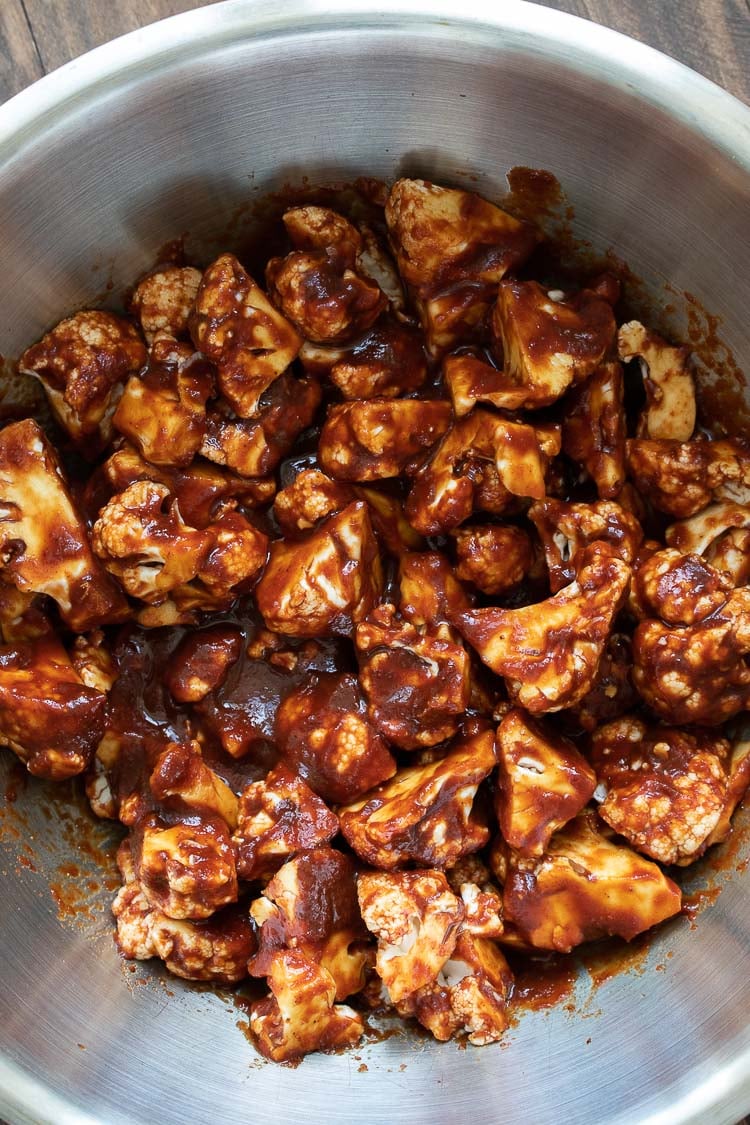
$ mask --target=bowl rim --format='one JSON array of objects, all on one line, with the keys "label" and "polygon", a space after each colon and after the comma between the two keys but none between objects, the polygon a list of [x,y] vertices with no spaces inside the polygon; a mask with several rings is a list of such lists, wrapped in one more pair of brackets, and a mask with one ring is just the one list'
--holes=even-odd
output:
[{"label": "bowl rim", "polygon": [[[224,0],[140,27],[91,50],[37,80],[0,106],[0,166],[13,162],[60,123],[98,97],[152,76],[174,64],[248,41],[283,36],[348,31],[412,31],[420,36],[501,37],[505,50],[521,52],[533,49],[660,109],[715,146],[750,176],[750,107],[717,84],[664,53],[603,25],[526,0],[473,0],[470,11],[457,0],[284,0]],[[668,1107],[649,1115],[642,1125],[701,1125],[710,1113],[713,1123],[736,1121],[750,1106],[750,1045],[698,1087],[678,1097]],[[74,1106],[9,1057],[0,1056],[0,1112],[22,1123],[53,1122],[57,1125],[101,1125],[100,1121]],[[617,1125],[631,1125],[624,1116]]]}]

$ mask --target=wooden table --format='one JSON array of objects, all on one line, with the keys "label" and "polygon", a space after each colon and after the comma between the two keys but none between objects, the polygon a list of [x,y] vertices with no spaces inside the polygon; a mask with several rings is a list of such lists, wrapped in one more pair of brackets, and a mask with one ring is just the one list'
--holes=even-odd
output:
[{"label": "wooden table", "polygon": [[[750,104],[750,0],[542,0],[543,4],[597,21],[641,40],[682,61]],[[206,0],[0,0],[0,103],[47,72],[91,48],[125,32],[161,18],[198,7]]]}]

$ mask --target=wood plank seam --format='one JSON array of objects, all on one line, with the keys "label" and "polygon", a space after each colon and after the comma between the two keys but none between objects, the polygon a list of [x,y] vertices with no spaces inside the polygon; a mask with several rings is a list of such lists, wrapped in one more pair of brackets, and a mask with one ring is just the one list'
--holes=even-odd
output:
[{"label": "wood plank seam", "polygon": [[26,5],[26,0],[20,0],[20,5],[26,22],[33,47],[41,68],[44,74],[48,74],[48,69],[45,65],[43,57],[37,39],[34,27],[30,18]]}]

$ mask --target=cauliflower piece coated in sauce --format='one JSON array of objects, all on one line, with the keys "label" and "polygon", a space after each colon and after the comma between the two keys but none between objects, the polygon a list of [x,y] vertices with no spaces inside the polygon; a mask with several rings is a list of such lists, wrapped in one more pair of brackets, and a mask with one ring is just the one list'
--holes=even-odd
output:
[{"label": "cauliflower piece coated in sauce", "polygon": [[137,824],[131,837],[136,878],[148,902],[170,918],[196,920],[207,918],[224,905],[235,902],[238,896],[237,872],[228,827],[221,817],[204,815],[170,823],[152,814]]},{"label": "cauliflower piece coated in sauce", "polygon": [[636,321],[631,321],[618,328],[618,352],[621,360],[639,359],[648,403],[639,420],[637,431],[638,437],[655,440],[689,441],[695,428],[696,416],[696,402],[693,378],[688,368],[689,348],[670,346],[659,336]]},{"label": "cauliflower piece coated in sauce", "polygon": [[233,906],[225,907],[208,919],[196,921],[172,919],[151,905],[137,882],[129,843],[125,840],[118,851],[118,861],[124,884],[116,895],[112,908],[117,923],[116,940],[120,951],[127,960],[145,960],[154,957],[161,958],[170,972],[185,979],[230,984],[238,982],[247,976],[247,963],[257,946],[254,932],[246,910]]},{"label": "cauliflower piece coated in sauce", "polygon": [[94,458],[112,438],[112,415],[125,383],[146,364],[146,348],[135,328],[122,318],[103,310],[84,310],[62,321],[38,342],[24,352],[19,361],[19,371],[38,378],[44,388],[52,410],[60,423],[85,456]]},{"label": "cauliflower piece coated in sauce", "polygon": [[251,914],[259,930],[259,949],[248,965],[252,976],[267,976],[271,995],[253,1006],[250,1024],[262,1054],[278,1061],[287,1060],[315,1050],[323,1050],[357,1042],[364,1028],[360,1015],[339,1002],[364,987],[366,970],[372,959],[366,932],[358,909],[353,865],[349,859],[331,848],[321,847],[303,852],[283,865],[266,887],[263,895],[251,904]]},{"label": "cauliflower piece coated in sauce", "polygon": [[453,952],[433,982],[410,994],[396,1006],[401,1015],[416,1017],[439,1042],[465,1035],[469,1043],[483,1045],[500,1040],[509,1023],[507,1009],[513,978],[505,957],[495,943],[462,930],[459,934]]},{"label": "cauliflower piece coated in sauce", "polygon": [[471,583],[483,593],[494,596],[503,595],[514,589],[529,574],[534,564],[534,549],[530,536],[521,528],[505,524],[471,524],[460,527],[451,533],[455,542],[457,563],[455,569],[455,577]]},{"label": "cauliflower piece coated in sauce", "polygon": [[430,353],[435,356],[444,354],[460,343],[481,337],[487,313],[496,296],[498,283],[508,271],[521,265],[534,248],[539,236],[532,225],[518,220],[474,193],[444,187],[419,179],[401,179],[391,187],[385,209],[385,216],[399,272],[416,304]]},{"label": "cauliflower piece coated in sauce", "polygon": [[730,751],[727,740],[712,733],[648,725],[636,716],[627,716],[601,727],[593,733],[591,760],[596,770],[599,787],[597,797],[604,791],[606,795],[599,807],[599,815],[638,851],[666,865],[691,863],[703,853],[725,807],[727,796],[726,762]]},{"label": "cauliflower piece coated in sauce", "polygon": [[424,986],[432,983],[451,955],[455,947],[464,912],[460,899],[451,891],[444,873],[434,870],[403,872],[376,872],[360,874],[357,883],[359,905],[365,925],[378,939],[376,969],[387,990],[391,1001],[397,1003]]},{"label": "cauliflower piece coated in sauce", "polygon": [[113,427],[132,442],[144,458],[151,464],[177,467],[189,465],[201,447],[206,429],[206,404],[214,390],[214,376],[208,364],[187,344],[178,344],[171,337],[159,334],[152,343],[148,368],[140,375],[134,375],[128,380],[113,417]]},{"label": "cauliflower piece coated in sauce", "polygon": [[600,499],[611,500],[619,497],[626,478],[625,451],[626,432],[624,404],[624,384],[622,368],[618,362],[605,362],[583,383],[571,388],[565,401],[565,413],[562,426],[562,446],[565,453],[583,466],[596,485]]},{"label": "cauliflower piece coated in sauce", "polygon": [[745,439],[735,438],[710,441],[701,438],[685,442],[639,438],[626,441],[626,456],[628,471],[639,492],[648,498],[658,510],[680,519],[695,515],[713,501],[728,500],[744,505],[750,504],[750,447]]},{"label": "cauliflower piece coated in sauce", "polygon": [[145,337],[150,345],[158,334],[165,333],[177,339],[184,337],[188,331],[190,314],[194,305],[202,277],[201,272],[193,267],[173,265],[166,265],[151,272],[141,279],[133,293],[131,300],[131,307],[138,317]]},{"label": "cauliflower piece coated in sauce", "polygon": [[590,765],[572,743],[529,719],[517,707],[506,714],[497,731],[497,743],[499,770],[495,801],[495,807],[502,836],[512,848],[524,855],[542,855],[553,834],[579,813],[593,796],[597,779]]},{"label": "cauliflower piece coated in sauce", "polygon": [[267,568],[256,589],[257,606],[269,630],[293,636],[350,635],[358,621],[362,620],[377,602],[382,586],[382,568],[377,545],[366,505],[359,500],[327,519],[315,530],[299,540],[277,540],[272,543]]},{"label": "cauliflower piece coated in sauce", "polygon": [[722,605],[709,616],[691,626],[669,626],[656,619],[645,620],[637,627],[633,639],[633,681],[640,695],[651,709],[668,723],[716,726],[745,709],[750,701],[750,670],[746,658],[750,650],[750,588],[744,587],[733,592]]},{"label": "cauliflower piece coated in sauce", "polygon": [[275,735],[283,757],[311,787],[313,791],[329,802],[349,802],[393,776],[397,766],[385,742],[367,717],[365,700],[356,677],[344,674],[313,673],[287,695],[278,709],[275,722]]},{"label": "cauliflower piece coated in sauce", "polygon": [[492,328],[503,357],[505,381],[512,386],[526,388],[526,399],[514,405],[534,408],[548,405],[562,396],[571,384],[582,382],[595,371],[606,357],[615,337],[616,326],[611,304],[597,292],[583,290],[571,299],[556,300],[536,281],[503,280],[500,284],[498,298],[492,313]]},{"label": "cauliflower piece coated in sauce", "polygon": [[679,912],[681,908],[681,891],[657,866],[628,847],[613,842],[602,830],[593,811],[586,810],[553,836],[542,857],[525,858],[511,851],[503,899],[506,919],[513,923],[522,939],[535,948],[568,953],[582,942],[614,934],[628,940]]},{"label": "cauliflower piece coated in sauce", "polygon": [[459,720],[468,706],[470,686],[470,664],[468,654],[448,624],[415,626],[411,622],[399,620],[392,605],[381,605],[356,627],[355,635],[360,683],[368,702],[368,714],[376,729],[388,740],[402,749],[411,750],[433,745],[450,737],[456,732]]},{"label": "cauliflower piece coated in sauce", "polygon": [[543,447],[545,439],[530,426],[509,421],[486,410],[477,409],[453,425],[422,468],[416,473],[406,505],[406,514],[415,529],[426,536],[448,532],[462,523],[476,510],[501,514],[511,506],[514,497],[542,498],[545,493],[545,472],[547,460]]},{"label": "cauliflower piece coated in sauce", "polygon": [[210,265],[203,274],[189,320],[189,327],[195,347],[216,364],[219,390],[240,418],[251,418],[256,413],[261,395],[291,364],[299,352],[301,340],[295,328],[271,303],[268,298],[232,254],[224,253]]},{"label": "cauliflower piece coated in sauce", "polygon": [[434,626],[448,622],[450,615],[471,607],[472,600],[463,586],[456,578],[449,559],[439,551],[425,552],[404,551],[399,558],[399,609],[402,616],[415,627]]},{"label": "cauliflower piece coated in sauce", "polygon": [[238,876],[245,880],[256,880],[272,875],[283,863],[299,852],[327,844],[338,831],[338,819],[299,776],[282,763],[269,772],[265,779],[249,784],[242,792],[239,803],[237,825],[232,841],[236,851]]},{"label": "cauliflower piece coated in sauce", "polygon": [[287,372],[275,379],[259,400],[252,418],[235,417],[222,403],[206,415],[205,433],[199,451],[202,456],[218,465],[223,466],[242,477],[263,478],[276,469],[282,459],[292,448],[299,435],[312,423],[321,400],[321,387],[317,380],[310,378],[297,379]]},{"label": "cauliflower piece coated in sauce", "polygon": [[637,519],[617,503],[610,501],[597,501],[593,503],[572,503],[546,498],[533,504],[529,510],[528,517],[536,528],[542,543],[549,571],[550,587],[554,594],[575,580],[584,549],[591,543],[600,542],[608,544],[614,555],[629,564],[633,564],[643,537],[643,531]]},{"label": "cauliflower piece coated in sauce", "polygon": [[642,617],[656,616],[669,625],[691,626],[701,621],[723,606],[733,588],[731,580],[696,554],[683,554],[671,547],[653,553],[634,569],[632,594]]},{"label": "cauliflower piece coated in sauce", "polygon": [[82,631],[107,623],[121,622],[129,613],[125,599],[92,551],[85,524],[74,504],[53,449],[37,423],[29,419],[9,425],[0,433],[0,567],[6,576],[21,592],[47,595],[55,601],[65,624],[72,629]]},{"label": "cauliflower piece coated in sauce", "polygon": [[397,399],[370,399],[331,406],[319,438],[318,457],[322,469],[337,481],[365,482],[399,476],[414,459],[424,455],[448,430],[452,417],[450,405],[443,400]]},{"label": "cauliflower piece coated in sauce", "polygon": [[305,339],[318,344],[334,345],[348,342],[369,329],[387,307],[388,301],[377,282],[361,270],[357,257],[363,243],[359,232],[341,215],[320,207],[305,207],[286,212],[284,221],[295,249],[282,258],[271,258],[266,267],[266,278],[272,298]]},{"label": "cauliflower piece coated in sauce", "polygon": [[0,744],[10,747],[33,775],[57,781],[82,773],[89,764],[105,729],[106,694],[86,685],[57,638],[50,636],[13,645],[0,645]]},{"label": "cauliflower piece coated in sauce", "polygon": [[489,608],[469,610],[454,617],[452,623],[494,673],[504,676],[511,698],[533,714],[559,710],[573,706],[585,696],[594,684],[613,621],[623,602],[630,578],[630,567],[616,556],[608,544],[595,542],[583,550],[576,580],[542,603],[514,609]]},{"label": "cauliflower piece coated in sauce", "polygon": [[203,760],[200,743],[194,740],[188,745],[171,742],[157,759],[149,778],[149,786],[151,793],[162,809],[172,810],[184,815],[207,814],[220,817],[230,829],[236,828],[238,817],[238,799],[229,787]]},{"label": "cauliflower piece coated in sauce", "polygon": [[[202,608],[221,608],[230,604],[239,589],[256,578],[266,561],[268,546],[268,537],[228,504],[217,518],[204,529],[191,527],[183,520],[178,503],[167,486],[144,480],[136,482],[110,500],[101,511],[92,531],[92,542],[95,552],[129,595],[153,606],[159,606],[169,598],[177,621],[182,612]],[[143,612],[139,619],[146,625],[162,624],[158,617],[150,618]]]},{"label": "cauliflower piece coated in sauce", "polygon": [[479,850],[490,839],[482,809],[474,807],[479,784],[490,774],[497,764],[493,731],[485,731],[455,742],[446,754],[427,764],[407,767],[360,799],[339,809],[341,831],[349,844],[362,860],[386,871],[411,863],[442,868],[452,866],[463,856]]}]

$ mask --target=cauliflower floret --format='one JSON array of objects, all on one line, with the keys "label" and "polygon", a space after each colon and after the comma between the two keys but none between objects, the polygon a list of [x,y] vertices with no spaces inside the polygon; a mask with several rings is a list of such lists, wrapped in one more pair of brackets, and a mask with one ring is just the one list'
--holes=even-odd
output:
[{"label": "cauliflower floret", "polygon": [[365,701],[355,676],[329,673],[312,673],[282,701],[276,716],[275,737],[284,758],[321,798],[330,802],[350,802],[395,774],[396,764],[385,743],[367,718]]},{"label": "cauliflower floret", "polygon": [[105,694],[110,690],[117,678],[118,672],[111,654],[105,646],[105,639],[103,631],[98,629],[89,634],[76,636],[72,646],[70,656],[71,663],[77,674],[85,685]]},{"label": "cauliflower floret", "polygon": [[461,899],[465,912],[460,931],[479,937],[495,940],[503,937],[504,931],[502,897],[502,892],[493,880],[489,869],[476,854],[461,857],[455,865],[446,870],[445,874],[452,889]]},{"label": "cauliflower floret", "polygon": [[727,778],[725,766],[730,751],[727,740],[713,734],[650,726],[635,716],[627,716],[601,727],[593,734],[591,759],[599,782],[600,816],[637,850],[666,865],[691,863],[703,853],[724,809],[727,795]]},{"label": "cauliflower floret", "polygon": [[[707,562],[717,571],[729,580],[732,586],[739,587],[746,585],[750,582],[750,529],[734,529],[726,532],[713,542],[706,552]],[[750,511],[747,517],[750,521]]]},{"label": "cauliflower floret", "polygon": [[199,453],[208,460],[232,470],[243,477],[263,477],[275,470],[281,460],[291,449],[299,435],[312,423],[321,400],[321,387],[315,379],[297,379],[286,373],[275,379],[258,404],[258,410],[251,419],[239,418],[218,407],[207,414],[205,435]]},{"label": "cauliflower floret", "polygon": [[639,420],[637,430],[638,437],[660,440],[688,441],[694,432],[696,419],[696,403],[694,381],[688,366],[689,348],[670,346],[659,336],[635,320],[620,326],[618,334],[618,351],[621,361],[639,359],[646,394],[647,404]]},{"label": "cauliflower floret", "polygon": [[706,555],[721,539],[729,530],[750,528],[750,509],[747,505],[730,502],[711,504],[696,515],[671,525],[667,530],[665,536],[668,546],[684,554]]},{"label": "cauliflower floret", "polygon": [[92,530],[92,544],[96,554],[119,580],[129,595],[151,603],[159,602],[173,589],[196,577],[211,548],[211,537],[208,532],[188,527],[184,522],[167,486],[147,481],[141,481],[131,485],[106,504]]},{"label": "cauliflower floret", "polygon": [[466,416],[478,403],[487,403],[500,409],[515,410],[525,405],[529,393],[527,388],[513,383],[505,372],[469,353],[446,356],[443,366],[444,381],[449,391],[456,418]]},{"label": "cauliflower floret", "polygon": [[451,533],[455,541],[457,564],[455,570],[456,577],[471,583],[483,593],[495,596],[505,594],[519,584],[531,570],[534,563],[534,552],[530,536],[520,528],[511,525],[491,524],[463,526]]},{"label": "cauliflower floret", "polygon": [[376,872],[359,875],[357,887],[360,910],[366,926],[378,939],[376,969],[386,988],[392,1002],[398,1003],[417,990],[433,982],[454,951],[464,913],[462,903],[451,891],[444,874],[440,870],[405,872]]},{"label": "cauliflower floret", "polygon": [[499,1040],[508,1026],[507,1003],[512,988],[513,978],[504,956],[493,942],[461,931],[449,959],[438,973],[434,981],[406,997],[396,1008],[402,1016],[415,1016],[440,1042],[456,1036],[465,1034],[473,1045],[485,1045]]},{"label": "cauliflower floret", "polygon": [[206,815],[192,816],[185,822],[167,823],[153,815],[138,823],[133,833],[133,856],[136,878],[150,904],[172,919],[206,919],[222,906],[236,901],[238,896],[237,874],[231,842],[225,821],[219,817]]},{"label": "cauliflower floret", "polygon": [[[339,390],[345,400],[367,399],[375,397],[392,398],[419,389],[426,379],[427,365],[421,335],[416,328],[385,316],[359,340],[336,357],[327,373],[330,380]],[[301,357],[305,364],[304,351]]]},{"label": "cauliflower floret", "polygon": [[355,494],[348,486],[333,480],[320,470],[311,468],[301,471],[289,485],[277,493],[274,503],[274,515],[282,534],[292,536],[312,529],[323,519],[344,509],[355,499]]},{"label": "cauliflower floret", "polygon": [[750,668],[745,659],[750,649],[750,588],[745,587],[732,593],[725,603],[710,616],[690,627],[671,627],[653,619],[643,621],[636,629],[633,640],[633,681],[642,698],[662,718],[671,723],[716,726],[748,706],[750,699]]},{"label": "cauliflower floret", "polygon": [[638,697],[631,680],[632,662],[632,652],[630,638],[627,634],[613,633],[608,640],[592,687],[571,711],[582,730],[591,731],[602,723],[618,717],[633,709],[637,703]]},{"label": "cauliflower floret", "polygon": [[683,554],[672,547],[653,553],[633,570],[633,597],[642,617],[659,616],[666,624],[692,626],[707,617],[723,605],[733,588],[732,581],[695,554]]},{"label": "cauliflower floret", "polygon": [[362,238],[356,227],[340,213],[319,205],[309,204],[288,209],[283,215],[282,219],[292,247],[297,250],[322,250],[340,247],[342,254],[357,255],[361,248]]},{"label": "cauliflower floret", "polygon": [[403,503],[399,496],[380,491],[377,487],[353,486],[352,490],[357,498],[364,500],[367,504],[372,524],[384,549],[399,559],[404,551],[417,551],[425,547],[425,542],[422,536],[417,533],[406,518]]},{"label": "cauliflower floret", "polygon": [[138,284],[131,299],[132,309],[140,319],[142,331],[150,344],[158,333],[167,333],[176,339],[188,333],[189,317],[196,299],[202,276],[200,271],[194,268],[169,265],[157,269],[146,275]]},{"label": "cauliflower floret", "polygon": [[501,282],[492,317],[493,333],[503,359],[505,383],[526,389],[526,399],[518,404],[532,409],[553,403],[574,383],[582,383],[602,363],[614,340],[616,324],[610,303],[596,292],[584,290],[571,298],[556,300],[536,281],[505,280]]},{"label": "cauliflower floret", "polygon": [[86,456],[95,457],[112,438],[112,415],[125,381],[146,364],[146,349],[135,328],[122,318],[101,310],[84,310],[61,322],[38,342],[24,352],[19,361],[19,371],[40,379],[51,407],[59,422]]},{"label": "cauliflower floret", "polygon": [[353,864],[346,856],[328,847],[319,847],[301,853],[283,865],[267,885],[262,896],[251,904],[250,912],[259,929],[259,951],[249,964],[250,975],[261,976],[270,971],[277,955],[285,950],[295,950],[310,962],[322,968],[331,977],[336,1000],[342,1000],[361,989],[365,982],[365,973],[371,959],[367,933],[359,913]]},{"label": "cauliflower floret", "polygon": [[179,643],[171,655],[164,676],[164,682],[173,698],[179,703],[194,703],[200,701],[223,684],[230,669],[240,657],[243,644],[243,634],[237,626],[216,624],[188,633]]},{"label": "cauliflower floret", "polygon": [[295,854],[327,843],[339,831],[337,818],[305,783],[282,763],[270,771],[265,779],[252,783],[245,788],[240,798],[238,822],[232,841],[236,851],[238,876],[242,879],[255,880],[269,876]]},{"label": "cauliflower floret", "polygon": [[523,940],[535,948],[567,953],[584,941],[615,935],[628,940],[679,912],[681,908],[681,891],[656,865],[625,846],[615,843],[602,832],[595,814],[586,809],[554,836],[540,858],[525,858],[511,852],[507,879],[504,890],[505,917],[514,924]]},{"label": "cauliflower floret", "polygon": [[342,217],[329,212],[335,219],[321,235],[322,240],[305,239],[305,248],[294,250],[283,258],[271,258],[266,267],[266,279],[271,296],[305,339],[314,343],[333,344],[345,343],[370,328],[387,306],[388,300],[377,283],[362,272],[357,263],[357,252],[361,243],[358,232]]},{"label": "cauliflower floret", "polygon": [[53,631],[53,625],[42,598],[32,591],[22,591],[10,582],[0,566],[0,639],[6,643],[31,640],[47,635]]},{"label": "cauliflower floret", "polygon": [[162,466],[158,468],[143,460],[132,447],[126,445],[111,456],[102,467],[102,475],[114,493],[122,492],[132,483],[148,480],[165,485],[175,497],[185,521],[192,527],[205,528],[227,505],[228,501],[235,500],[245,508],[261,507],[274,497],[276,486],[273,478],[247,480],[203,462],[193,462],[189,467],[172,469]]},{"label": "cauliflower floret", "polygon": [[606,542],[614,555],[629,564],[633,564],[643,537],[643,531],[637,519],[617,503],[610,501],[598,501],[591,504],[567,502],[546,498],[530,506],[528,517],[536,528],[542,542],[549,571],[550,588],[554,594],[575,580],[584,549],[593,542]]},{"label": "cauliflower floret", "polygon": [[198,921],[177,920],[168,917],[150,904],[137,881],[129,841],[125,840],[118,851],[118,862],[124,882],[113,903],[112,911],[117,923],[116,940],[121,953],[127,960],[145,960],[155,956],[160,957],[170,972],[184,979],[234,983],[247,977],[247,960],[256,952],[257,944],[251,922],[245,910],[235,906],[224,908],[209,919]]},{"label": "cauliflower floret", "polygon": [[333,1050],[355,1045],[365,1031],[362,1017],[348,1006],[335,1003],[335,982],[326,970],[296,951],[285,951],[275,955],[268,969],[268,980],[271,996],[253,1005],[249,1024],[259,1051],[265,1057],[277,1062],[291,1061],[313,1051]]},{"label": "cauliflower floret", "polygon": [[150,939],[155,955],[161,958],[171,973],[184,979],[229,984],[235,983],[247,977],[247,962],[256,950],[255,934],[245,909],[230,905],[208,919],[193,921],[171,919],[159,911],[153,910],[149,918]]},{"label": "cauliflower floret", "polygon": [[11,747],[32,774],[52,780],[62,780],[85,771],[105,728],[106,695],[94,688],[86,686],[76,671],[59,641],[51,636],[10,646],[0,646],[0,744]]},{"label": "cauliflower floret", "polygon": [[707,847],[725,841],[731,830],[731,818],[737,807],[744,797],[750,783],[750,740],[739,738],[732,743],[729,758],[725,765],[727,776],[727,795],[720,817],[706,842]]},{"label": "cauliflower floret", "polygon": [[359,679],[367,700],[370,719],[385,738],[402,749],[415,749],[436,744],[454,735],[460,718],[468,706],[470,686],[470,664],[467,652],[448,625],[414,627],[411,623],[397,620],[392,604],[378,608],[356,628],[355,639],[359,664]]},{"label": "cauliflower floret", "polygon": [[9,425],[0,432],[0,565],[6,580],[12,582],[21,592],[47,595],[55,601],[66,626],[81,632],[102,624],[122,621],[129,613],[126,601],[92,552],[84,522],[75,507],[53,450],[37,423],[29,419]]},{"label": "cauliflower floret", "polygon": [[385,209],[385,216],[400,275],[410,291],[420,316],[429,351],[434,355],[444,354],[463,340],[481,337],[486,315],[497,292],[497,285],[506,272],[523,264],[538,240],[538,233],[530,224],[520,221],[473,193],[439,186],[420,179],[401,179],[391,187]]},{"label": "cauliflower floret", "polygon": [[291,636],[350,635],[356,623],[366,616],[378,599],[382,586],[382,567],[366,504],[357,500],[338,514],[328,518],[315,530],[297,541],[279,540],[272,544],[266,570],[256,589],[257,605],[268,629]]},{"label": "cauliflower floret", "polygon": [[621,365],[616,362],[605,362],[583,384],[572,388],[566,399],[562,431],[562,443],[565,454],[583,466],[596,485],[600,499],[610,500],[619,497],[625,482],[625,445],[626,433],[624,403],[624,379]]},{"label": "cauliflower floret", "polygon": [[222,819],[231,830],[237,827],[238,811],[238,799],[226,783],[203,761],[200,744],[193,739],[188,746],[172,742],[159,756],[150,775],[149,784],[153,797],[164,808],[185,814],[202,813],[214,814]]},{"label": "cauliflower floret", "polygon": [[386,870],[412,863],[443,868],[453,865],[462,856],[478,850],[487,842],[489,835],[481,810],[475,809],[474,802],[479,785],[492,771],[496,764],[494,733],[487,730],[460,740],[443,756],[429,763],[401,769],[394,777],[357,801],[339,809],[341,831],[353,850],[366,862]]},{"label": "cauliflower floret", "polygon": [[255,414],[261,395],[289,366],[298,354],[301,341],[294,327],[273,306],[266,296],[233,255],[223,253],[203,274],[189,321],[190,332],[196,348],[217,365],[219,390],[240,418],[250,418]]},{"label": "cauliflower floret", "polygon": [[130,881],[120,888],[112,905],[112,912],[116,920],[116,943],[123,957],[129,960],[147,960],[157,955],[154,946],[151,931],[151,922],[152,908],[137,882]]},{"label": "cauliflower floret", "polygon": [[95,552],[131,596],[158,607],[171,595],[166,620],[140,613],[139,621],[148,626],[172,622],[171,613],[177,621],[181,614],[199,608],[220,608],[231,603],[236,590],[256,577],[266,560],[268,539],[242,515],[226,506],[219,518],[202,530],[188,526],[183,520],[178,504],[165,485],[140,480],[111,499],[101,511],[92,531],[92,544]]},{"label": "cauliflower floret", "polygon": [[513,709],[505,715],[497,731],[499,771],[495,800],[495,807],[501,832],[509,845],[521,854],[537,856],[543,854],[553,834],[581,811],[593,795],[597,780],[593,770],[572,743],[528,719],[520,709]]},{"label": "cauliflower floret", "polygon": [[656,508],[679,519],[694,515],[713,501],[728,500],[744,505],[750,504],[750,447],[744,439],[733,438],[714,441],[699,439],[686,442],[638,439],[626,442],[626,454],[629,473],[641,494],[648,497]]},{"label": "cauliflower floret", "polygon": [[424,455],[447,431],[452,415],[449,402],[438,400],[401,399],[395,400],[378,398],[331,406],[319,438],[318,457],[321,468],[336,480],[364,482],[399,476],[414,459]]},{"label": "cauliflower floret", "polygon": [[206,362],[188,344],[178,344],[170,337],[158,336],[153,343],[148,367],[141,376],[130,376],[113,417],[113,427],[132,442],[147,461],[155,465],[182,466],[189,465],[202,445],[206,428],[206,402],[212,396],[214,377]]},{"label": "cauliflower floret", "polygon": [[427,536],[449,531],[464,522],[475,509],[500,514],[509,507],[514,496],[540,499],[544,496],[546,459],[539,436],[531,426],[515,423],[482,409],[477,409],[453,425],[429,459],[416,475],[406,505],[406,514],[415,529]]},{"label": "cauliflower floret", "polygon": [[469,608],[472,603],[463,586],[456,579],[449,559],[439,552],[404,552],[399,559],[400,614],[415,627],[434,626],[447,622],[450,614]]},{"label": "cauliflower floret", "polygon": [[504,676],[511,698],[532,713],[555,711],[573,706],[587,694],[594,684],[613,621],[625,597],[630,577],[630,567],[616,556],[609,545],[597,542],[586,547],[582,554],[576,580],[546,601],[515,609],[487,608],[466,611],[453,617],[453,623],[493,672]]}]

